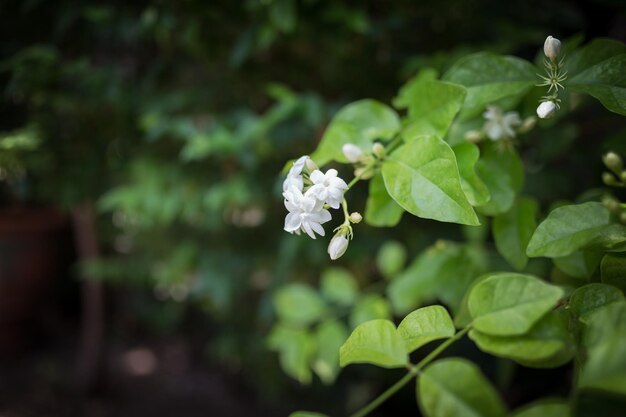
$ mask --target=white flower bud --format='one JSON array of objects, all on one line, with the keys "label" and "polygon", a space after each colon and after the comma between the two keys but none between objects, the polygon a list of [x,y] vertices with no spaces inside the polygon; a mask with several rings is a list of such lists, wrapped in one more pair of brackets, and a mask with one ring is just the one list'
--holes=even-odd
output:
[{"label": "white flower bud", "polygon": [[475,130],[470,130],[465,133],[464,138],[468,141],[474,143],[478,143],[483,137],[482,132]]},{"label": "white flower bud", "polygon": [[312,172],[319,169],[319,168],[315,162],[312,159],[308,158],[307,158],[305,162],[305,165],[308,171],[311,172]]},{"label": "white flower bud", "polygon": [[552,101],[545,101],[540,104],[537,109],[537,113],[538,117],[543,119],[550,118],[556,111],[556,104]]},{"label": "white flower bud", "polygon": [[380,157],[382,157],[383,156],[385,152],[385,147],[379,142],[377,142],[373,144],[372,148],[372,152],[375,156]]},{"label": "white flower bud", "polygon": [[549,35],[544,42],[544,53],[550,60],[555,61],[559,55],[561,50],[561,44],[560,40]]},{"label": "white flower bud", "polygon": [[362,155],[363,155],[363,151],[357,146],[353,144],[349,143],[343,145],[342,150],[344,155],[349,162],[354,163],[358,162]]},{"label": "white flower bud", "polygon": [[339,258],[346,252],[349,242],[349,240],[342,234],[336,234],[331,240],[328,247],[328,253],[330,256],[331,260],[335,260]]},{"label": "white flower bud", "polygon": [[614,172],[621,174],[623,167],[623,162],[619,155],[614,152],[609,152],[603,156],[603,161],[606,166]]},{"label": "white flower bud", "polygon": [[354,212],[350,214],[349,219],[351,223],[356,224],[360,223],[362,220],[363,219],[361,214],[357,212]]}]

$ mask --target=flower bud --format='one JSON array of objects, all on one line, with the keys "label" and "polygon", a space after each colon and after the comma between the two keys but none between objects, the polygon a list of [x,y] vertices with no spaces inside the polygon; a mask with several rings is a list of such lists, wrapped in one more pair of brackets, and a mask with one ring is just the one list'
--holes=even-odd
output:
[{"label": "flower bud", "polygon": [[602,175],[602,179],[604,183],[605,184],[611,186],[617,185],[618,184],[614,176],[609,172],[604,172]]},{"label": "flower bud", "polygon": [[561,44],[560,40],[549,35],[544,42],[544,53],[550,60],[555,61],[559,55],[561,50]]},{"label": "flower bud", "polygon": [[362,155],[363,155],[363,151],[357,146],[353,144],[349,143],[343,145],[342,150],[344,155],[349,162],[354,163],[358,162]]},{"label": "flower bud", "polygon": [[552,101],[547,101],[540,103],[540,104],[537,109],[537,113],[538,117],[543,119],[550,118],[556,111],[556,104]]},{"label": "flower bud", "polygon": [[620,178],[622,182],[626,183],[626,171],[622,171],[620,175]]},{"label": "flower bud", "polygon": [[612,212],[616,212],[620,209],[620,205],[618,201],[615,199],[609,196],[605,196],[602,200],[602,204],[610,211]]},{"label": "flower bud", "polygon": [[609,152],[603,156],[603,161],[607,168],[611,170],[616,173],[621,173],[623,166],[623,162],[619,155],[614,152]]},{"label": "flower bud", "polygon": [[349,240],[342,234],[337,233],[331,240],[328,247],[328,253],[331,259],[331,260],[335,260],[339,258],[346,252],[349,242]]},{"label": "flower bud", "polygon": [[354,176],[359,178],[365,180],[372,178],[374,174],[374,170],[369,167],[360,167],[354,170]]},{"label": "flower bud", "polygon": [[373,144],[372,149],[372,153],[376,156],[380,158],[381,157],[385,154],[385,147],[379,142],[377,142]]},{"label": "flower bud", "polygon": [[528,116],[530,117],[525,118],[522,123],[518,130],[519,133],[526,133],[533,129],[537,123],[537,119],[533,116]]},{"label": "flower bud", "polygon": [[483,137],[482,132],[475,130],[470,130],[465,133],[464,138],[468,141],[474,143],[478,143]]},{"label": "flower bud", "polygon": [[361,214],[357,212],[354,212],[350,214],[349,219],[351,223],[356,224],[360,223],[362,220],[362,216]]},{"label": "flower bud", "polygon": [[305,165],[308,171],[311,172],[312,172],[319,169],[319,168],[315,162],[312,159],[308,158],[307,158],[305,162]]},{"label": "flower bud", "polygon": [[624,224],[626,224],[626,211],[620,214],[620,222]]}]

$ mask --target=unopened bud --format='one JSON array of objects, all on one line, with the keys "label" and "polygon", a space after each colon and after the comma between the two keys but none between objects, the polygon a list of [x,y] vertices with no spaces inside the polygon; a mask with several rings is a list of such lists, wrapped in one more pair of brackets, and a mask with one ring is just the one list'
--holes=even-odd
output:
[{"label": "unopened bud", "polygon": [[354,212],[350,214],[349,219],[351,223],[356,224],[360,223],[362,220],[362,216],[361,214],[357,212]]},{"label": "unopened bud", "polygon": [[623,162],[620,156],[614,152],[609,152],[603,156],[603,161],[607,168],[608,168],[614,172],[621,175],[621,172],[623,168]]},{"label": "unopened bud", "polygon": [[349,143],[348,144],[344,144],[342,148],[342,151],[344,155],[349,162],[354,163],[358,162],[362,155],[363,155],[363,151],[357,146],[353,144]]},{"label": "unopened bud", "polygon": [[618,184],[614,176],[614,175],[609,172],[604,172],[602,175],[602,179],[604,183],[605,184],[611,186],[617,185]]},{"label": "unopened bud", "polygon": [[380,158],[381,157],[385,154],[385,147],[379,142],[377,142],[373,144],[372,149],[372,153],[376,156]]},{"label": "unopened bud", "polygon": [[367,167],[360,167],[354,170],[354,176],[359,178],[365,180],[372,178],[373,174],[374,174],[374,170],[369,167],[365,166]]},{"label": "unopened bud", "polygon": [[543,119],[550,118],[556,111],[556,104],[552,101],[547,101],[540,103],[540,104],[537,109],[537,113],[538,117]]},{"label": "unopened bud", "polygon": [[305,162],[306,167],[309,172],[312,172],[319,169],[319,168],[315,162],[312,159],[308,158],[307,158]]},{"label": "unopened bud", "polygon": [[345,235],[338,233],[331,240],[328,247],[328,253],[331,259],[331,260],[335,260],[339,258],[346,252],[349,242]]},{"label": "unopened bud", "polygon": [[620,215],[620,222],[624,224],[626,224],[626,212],[622,212]]},{"label": "unopened bud", "polygon": [[476,130],[470,130],[465,133],[464,138],[468,141],[473,143],[477,143],[481,140],[483,136],[481,132]]},{"label": "unopened bud", "polygon": [[626,183],[626,171],[622,171],[620,175],[620,178],[622,182]]},{"label": "unopened bud", "polygon": [[618,211],[620,209],[620,205],[618,201],[610,196],[606,196],[602,198],[602,203],[609,211],[614,212]]},{"label": "unopened bud", "polygon": [[561,48],[561,44],[560,40],[549,35],[544,42],[544,53],[550,60],[555,61],[560,54]]},{"label": "unopened bud", "polygon": [[526,133],[533,129],[537,123],[537,119],[532,116],[528,116],[530,117],[525,118],[520,126],[518,130],[519,133]]}]

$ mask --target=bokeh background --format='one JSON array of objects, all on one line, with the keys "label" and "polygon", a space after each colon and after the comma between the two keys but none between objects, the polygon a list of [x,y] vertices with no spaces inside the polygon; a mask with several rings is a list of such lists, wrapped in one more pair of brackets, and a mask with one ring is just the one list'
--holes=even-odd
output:
[{"label": "bokeh background", "polygon": [[[274,321],[271,293],[282,284],[295,281],[317,282],[321,270],[329,265],[324,241],[297,238],[282,231],[281,171],[286,161],[313,150],[331,116],[344,104],[365,97],[389,103],[401,85],[419,70],[430,67],[442,72],[462,56],[481,49],[535,59],[547,34],[568,40],[610,37],[626,42],[626,3],[620,0],[554,1],[521,0],[377,1],[272,0],[82,1],[2,0],[0,12],[0,417],[56,416],[282,416],[299,407],[337,413],[371,395],[397,377],[367,369],[345,371],[333,387],[316,381],[305,387],[282,372],[276,354],[267,348],[266,337]],[[600,162],[597,138],[615,134],[612,144],[625,144],[626,130],[593,105],[553,130],[531,134],[521,150],[530,172],[526,187],[542,202],[576,197],[581,190],[599,185]],[[403,246],[410,259],[437,239],[458,237],[461,229],[406,217],[395,230],[360,227],[348,253],[339,262],[367,284],[381,279],[373,260],[381,245],[392,238]],[[549,371],[523,371],[504,391],[508,404],[517,405],[547,393],[567,394],[570,367]],[[417,414],[411,391],[379,410],[377,415]],[[350,207],[363,207],[366,189],[357,187]],[[490,375],[497,381],[507,381],[506,367],[500,367]],[[468,346],[460,346],[468,355],[481,356]]]}]

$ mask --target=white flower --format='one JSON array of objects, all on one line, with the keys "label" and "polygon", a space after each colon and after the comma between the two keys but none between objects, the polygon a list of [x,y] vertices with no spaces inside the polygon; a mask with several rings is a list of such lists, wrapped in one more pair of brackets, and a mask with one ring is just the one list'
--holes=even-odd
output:
[{"label": "white flower", "polygon": [[344,191],[348,189],[347,183],[336,175],[339,173],[334,169],[329,169],[325,174],[318,170],[313,171],[310,175],[310,179],[313,184],[310,189],[307,190],[306,195],[313,197],[320,201],[325,202],[332,208],[338,209],[343,198]]},{"label": "white flower", "polygon": [[331,220],[331,215],[328,210],[322,208],[323,203],[311,197],[302,194],[300,190],[295,187],[290,187],[283,195],[285,199],[284,204],[289,212],[286,216],[284,230],[288,232],[298,234],[302,231],[308,234],[311,238],[315,239],[315,233],[324,236],[325,232],[321,224]]},{"label": "white flower", "polygon": [[301,174],[305,166],[309,159],[308,155],[304,155],[294,162],[288,173],[286,178],[283,183],[283,190],[284,192],[288,190],[292,187],[296,187],[298,190],[303,191],[303,179]]},{"label": "white flower", "polygon": [[505,113],[503,113],[502,109],[496,106],[491,105],[487,107],[487,111],[482,115],[486,120],[484,127],[485,134],[492,140],[496,141],[505,138],[511,138],[515,137],[515,132],[513,128],[521,124],[521,119],[518,113],[514,111]]},{"label": "white flower", "polygon": [[559,55],[561,50],[561,44],[560,40],[549,35],[544,42],[544,53],[550,60],[555,61]]},{"label": "white flower", "polygon": [[549,118],[556,112],[556,104],[552,101],[547,101],[540,103],[540,104],[537,109],[537,114],[540,118],[544,119]]},{"label": "white flower", "polygon": [[331,259],[331,260],[335,260],[342,256],[346,252],[349,242],[349,240],[342,234],[336,234],[331,240],[328,247],[328,253]]},{"label": "white flower", "polygon": [[349,162],[354,163],[358,162],[362,155],[363,155],[363,151],[357,146],[351,143],[347,143],[342,146],[342,151],[344,155]]}]

